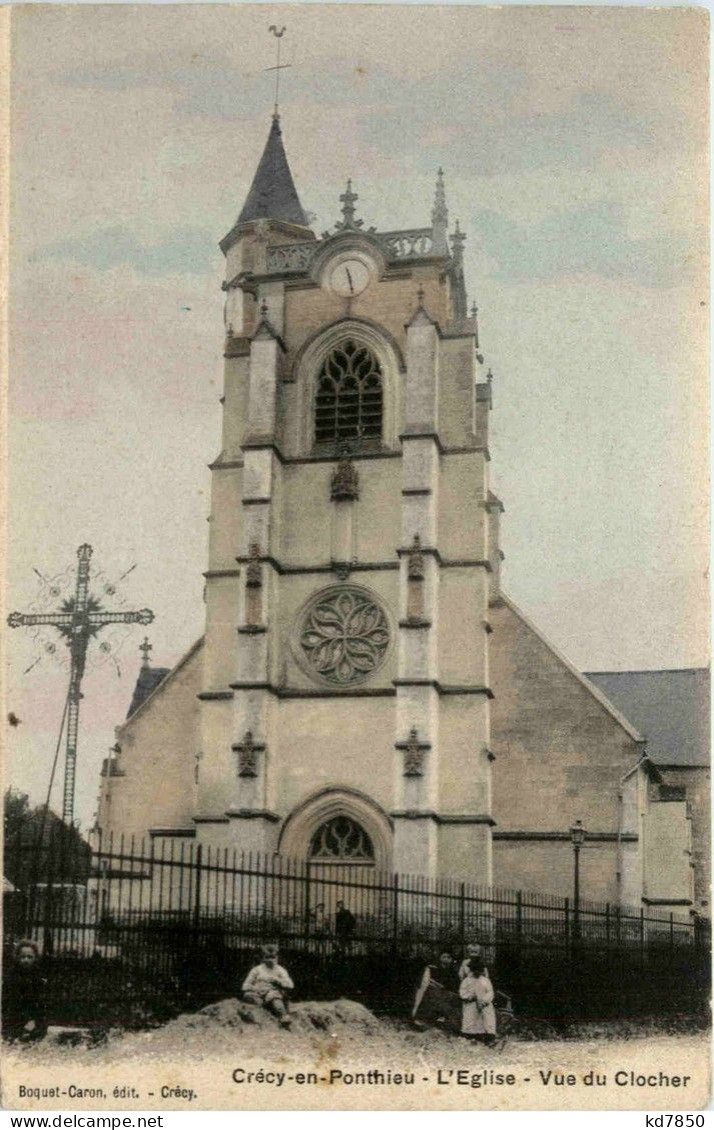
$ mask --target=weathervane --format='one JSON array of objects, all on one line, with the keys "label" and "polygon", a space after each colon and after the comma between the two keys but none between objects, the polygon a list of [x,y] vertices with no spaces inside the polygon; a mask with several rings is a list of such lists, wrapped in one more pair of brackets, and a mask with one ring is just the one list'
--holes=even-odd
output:
[{"label": "weathervane", "polygon": [[270,25],[268,30],[273,33],[277,40],[277,56],[276,65],[271,67],[265,68],[265,71],[275,71],[275,90],[274,113],[276,119],[279,115],[279,87],[280,71],[283,69],[289,69],[291,64],[280,64],[281,40],[286,30],[285,26],[279,28],[275,25]]},{"label": "weathervane", "polygon": [[[48,625],[56,628],[65,641],[70,652],[70,679],[67,700],[67,729],[65,751],[65,771],[63,801],[63,819],[69,826],[73,823],[79,712],[82,679],[85,671],[87,652],[90,640],[108,625],[120,623],[134,623],[147,624],[153,621],[154,613],[148,609],[136,611],[108,611],[89,591],[92,548],[88,543],[79,546],[74,597],[68,597],[62,603],[58,612],[48,613],[11,613],[7,620],[9,627]],[[109,586],[104,589],[110,595],[114,595],[115,587]],[[107,651],[108,645],[99,645]],[[53,595],[60,595],[53,590]]]}]

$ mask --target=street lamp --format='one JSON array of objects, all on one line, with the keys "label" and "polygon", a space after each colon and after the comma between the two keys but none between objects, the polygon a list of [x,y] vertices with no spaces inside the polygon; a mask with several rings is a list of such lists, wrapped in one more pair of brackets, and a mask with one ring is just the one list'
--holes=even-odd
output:
[{"label": "street lamp", "polygon": [[580,852],[586,837],[586,831],[582,825],[582,821],[577,819],[570,828],[570,836],[574,853],[574,938],[579,940],[580,936]]}]

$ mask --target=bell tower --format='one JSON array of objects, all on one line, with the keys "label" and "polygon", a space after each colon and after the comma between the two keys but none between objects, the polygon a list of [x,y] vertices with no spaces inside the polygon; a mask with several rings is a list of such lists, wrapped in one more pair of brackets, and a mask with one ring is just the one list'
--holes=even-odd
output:
[{"label": "bell tower", "polygon": [[226,259],[225,378],[221,451],[214,462],[200,716],[200,765],[193,812],[200,841],[310,857],[310,852],[359,852],[363,863],[399,871],[491,882],[491,796],[489,739],[488,606],[497,595],[497,503],[488,488],[488,419],[492,387],[482,373],[475,312],[468,316],[463,267],[463,236],[457,224],[450,237],[443,173],[439,171],[429,227],[378,232],[358,218],[358,195],[348,180],[338,222],[318,239],[312,231],[290,173],[277,112],[245,204],[221,246]]}]

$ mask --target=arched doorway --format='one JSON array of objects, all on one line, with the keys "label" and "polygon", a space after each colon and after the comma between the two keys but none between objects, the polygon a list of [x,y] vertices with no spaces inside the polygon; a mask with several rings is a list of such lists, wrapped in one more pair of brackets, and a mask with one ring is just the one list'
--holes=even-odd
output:
[{"label": "arched doorway", "polygon": [[384,916],[383,893],[391,861],[392,831],[390,818],[372,799],[355,790],[344,788],[325,789],[309,798],[290,815],[281,833],[279,848],[281,854],[297,857],[305,866],[306,886],[304,911],[306,921],[317,938],[332,938],[337,941],[340,933],[338,916],[341,912],[344,925],[346,910],[355,920],[355,937],[362,939],[380,930]]}]

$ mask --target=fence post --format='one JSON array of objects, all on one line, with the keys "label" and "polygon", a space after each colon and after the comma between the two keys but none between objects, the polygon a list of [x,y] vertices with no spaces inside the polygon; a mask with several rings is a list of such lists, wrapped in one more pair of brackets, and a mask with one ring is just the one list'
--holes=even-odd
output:
[{"label": "fence post", "polygon": [[565,897],[564,902],[564,920],[565,942],[566,954],[570,949],[570,901],[569,897]]},{"label": "fence post", "polygon": [[670,921],[670,952],[673,954],[675,946],[674,937],[674,916],[672,911],[670,911],[669,919]]},{"label": "fence post", "polygon": [[[55,948],[54,943],[55,939],[54,922],[54,889],[56,852],[55,847],[58,834],[56,825],[50,825],[47,860],[48,868],[45,874],[44,901],[36,900],[42,908],[42,916],[44,920],[43,939],[43,955],[52,955]],[[36,892],[39,896],[39,888],[37,887]],[[38,884],[38,880],[35,876],[35,883]],[[65,826],[61,825],[63,831]]]},{"label": "fence post", "polygon": [[522,941],[523,923],[523,894],[521,890],[516,891],[516,936],[518,945],[520,946]]},{"label": "fence post", "polygon": [[394,873],[392,886],[393,888],[393,902],[392,925],[392,951],[396,955],[398,947],[398,903],[399,873]]},{"label": "fence post", "polygon": [[641,961],[643,968],[645,963],[645,917],[644,912],[645,908],[641,906],[640,911],[640,949]]},{"label": "fence post", "polygon": [[197,847],[195,863],[196,874],[194,896],[194,926],[198,928],[200,920],[201,892],[201,878],[202,850],[202,845],[200,842]]},{"label": "fence post", "polygon": [[610,940],[611,925],[610,920],[610,904],[611,903],[607,902],[605,912],[606,934],[606,943],[609,944]]},{"label": "fence post", "polygon": [[459,927],[460,945],[463,951],[465,945],[465,936],[466,932],[465,923],[465,881],[460,881],[459,906]]},{"label": "fence post", "polygon": [[311,876],[311,864],[309,859],[305,862],[304,887],[304,931],[306,942],[306,948],[310,953],[310,926],[311,922],[310,917],[310,898]]}]

